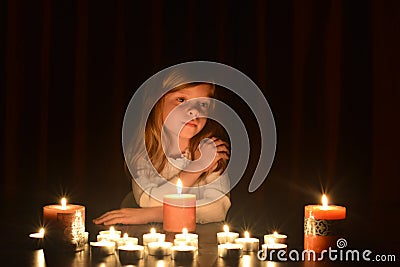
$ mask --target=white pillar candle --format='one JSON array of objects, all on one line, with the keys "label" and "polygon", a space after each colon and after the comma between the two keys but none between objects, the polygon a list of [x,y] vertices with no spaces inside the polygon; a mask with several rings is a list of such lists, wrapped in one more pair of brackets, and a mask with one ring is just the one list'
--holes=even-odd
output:
[{"label": "white pillar candle", "polygon": [[147,247],[149,255],[157,256],[160,257],[168,255],[172,254],[171,253],[172,242],[151,242],[147,244]]},{"label": "white pillar candle", "polygon": [[118,247],[118,253],[121,264],[124,265],[134,264],[139,260],[143,258],[144,254],[144,246],[143,246],[132,244],[122,246]]},{"label": "white pillar candle", "polygon": [[237,259],[241,257],[242,257],[243,251],[243,246],[240,244],[228,243],[224,243],[226,244],[222,244],[218,245],[218,256],[223,258],[232,259]]},{"label": "white pillar candle", "polygon": [[239,238],[235,239],[235,243],[242,244],[243,248],[243,251],[251,251],[255,252],[259,250],[259,239],[257,238],[250,238],[250,235],[248,231],[246,231],[243,238]]},{"label": "white pillar candle", "polygon": [[172,259],[178,262],[188,262],[193,261],[197,248],[193,246],[190,246],[180,245],[178,246],[173,246],[171,249],[171,251]]},{"label": "white pillar candle", "polygon": [[151,228],[150,233],[144,234],[143,235],[143,245],[145,246],[149,244],[147,243],[156,242],[161,242],[165,241],[165,234],[157,233],[155,229],[156,228]]},{"label": "white pillar candle", "polygon": [[235,232],[229,232],[229,227],[226,225],[224,225],[223,230],[224,228],[224,232],[218,232],[217,234],[217,238],[218,244],[233,243],[234,243],[235,239],[237,239],[239,236],[239,234]]}]

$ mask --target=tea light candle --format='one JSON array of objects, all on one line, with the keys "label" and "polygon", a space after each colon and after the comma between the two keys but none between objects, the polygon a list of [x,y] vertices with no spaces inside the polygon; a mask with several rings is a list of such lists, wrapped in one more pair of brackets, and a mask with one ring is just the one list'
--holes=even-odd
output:
[{"label": "tea light candle", "polygon": [[160,257],[164,256],[172,254],[171,253],[172,242],[151,242],[147,244],[147,246],[149,255],[157,256]]},{"label": "tea light candle", "polygon": [[150,233],[144,234],[143,235],[143,245],[146,246],[149,244],[147,243],[156,242],[161,242],[165,241],[165,234],[157,233],[155,229],[156,228],[151,228]]},{"label": "tea light candle", "polygon": [[278,243],[285,244],[286,242],[287,236],[283,234],[280,234],[276,231],[275,230],[273,234],[270,234],[264,235],[264,243],[267,244],[274,243]]},{"label": "tea light candle", "polygon": [[243,251],[252,251],[254,252],[259,250],[259,239],[257,238],[250,238],[250,235],[248,231],[245,231],[244,236],[244,238],[239,238],[235,239],[235,243],[241,244],[243,247]]},{"label": "tea light candle", "polygon": [[175,234],[175,239],[180,240],[187,240],[198,239],[198,235],[194,233],[189,233],[187,228],[183,228],[182,231],[182,232],[183,233]]},{"label": "tea light candle", "polygon": [[328,205],[328,200],[325,194],[322,197],[322,205],[309,205],[305,206],[304,223],[304,250],[312,250],[317,253],[321,253],[322,251],[331,247],[336,247],[336,241],[341,235],[340,227],[346,217],[346,208],[342,206]]},{"label": "tea light candle", "polygon": [[218,256],[222,258],[237,259],[243,256],[243,248],[242,244],[226,243],[224,244],[222,244],[218,245]]},{"label": "tea light candle", "polygon": [[193,194],[182,194],[182,182],[178,178],[177,187],[178,194],[173,194],[165,195],[163,199],[163,227],[165,231],[170,232],[180,232],[182,228],[186,228],[190,231],[194,231],[196,228],[196,196]]},{"label": "tea light candle", "polygon": [[233,243],[234,243],[235,239],[237,239],[239,236],[239,234],[235,232],[229,232],[229,227],[226,225],[224,225],[223,230],[224,228],[224,232],[218,232],[217,234],[217,238],[218,244]]},{"label": "tea light candle", "polygon": [[122,265],[125,265],[134,264],[139,260],[143,258],[144,254],[144,246],[142,246],[134,244],[127,244],[129,245],[120,246],[118,247],[118,251],[119,259]]},{"label": "tea light candle", "polygon": [[174,239],[174,245],[177,246],[192,246],[196,248],[197,250],[198,246],[198,239]]},{"label": "tea light candle", "polygon": [[33,244],[31,245],[35,248],[33,249],[41,249],[43,246],[43,242],[44,238],[45,230],[46,229],[42,228],[37,233],[33,233],[29,234],[30,240],[31,240]]},{"label": "tea light candle", "polygon": [[72,236],[78,232],[82,234],[85,232],[85,206],[79,205],[67,204],[66,198],[61,198],[61,205],[47,205],[43,207],[43,217],[44,223],[54,230],[56,235],[60,238],[66,241],[70,241],[77,237]]},{"label": "tea light candle", "polygon": [[128,245],[137,245],[138,243],[138,238],[130,237],[129,237],[127,233],[125,233],[122,238],[117,239],[116,241],[117,247]]},{"label": "tea light candle", "polygon": [[108,241],[104,240],[96,242],[90,242],[91,252],[94,257],[104,257],[115,253],[115,242]]},{"label": "tea light candle", "polygon": [[287,244],[275,243],[271,242],[273,243],[263,244],[262,246],[262,250],[264,254],[263,260],[264,259],[272,261],[279,261],[279,260],[284,258],[287,251]]},{"label": "tea light candle", "polygon": [[197,248],[193,246],[180,245],[178,246],[173,246],[171,249],[171,253],[172,259],[178,262],[188,262],[193,261]]},{"label": "tea light candle", "polygon": [[103,240],[115,242],[119,241],[119,240],[121,236],[121,231],[117,231],[112,225],[109,230],[100,231],[98,235],[97,236],[97,241],[101,241]]}]

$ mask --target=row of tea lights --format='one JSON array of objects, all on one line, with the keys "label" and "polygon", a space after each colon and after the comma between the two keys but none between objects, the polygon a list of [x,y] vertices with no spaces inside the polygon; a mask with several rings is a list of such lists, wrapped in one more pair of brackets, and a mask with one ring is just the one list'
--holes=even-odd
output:
[{"label": "row of tea lights", "polygon": [[[161,257],[170,255],[173,260],[193,260],[197,253],[198,249],[198,235],[194,233],[189,233],[185,227],[180,234],[175,234],[174,243],[165,241],[165,234],[157,233],[153,227],[150,232],[143,235],[143,246],[138,245],[138,238],[130,237],[126,234],[121,238],[121,231],[117,231],[112,227],[108,231],[100,231],[97,237],[97,242],[90,242],[92,254],[96,256],[105,256],[114,254],[117,248],[121,262],[126,262],[135,261],[143,258],[145,254]],[[229,231],[229,227],[225,224],[223,232],[217,233],[218,249],[218,255],[222,258],[240,258],[244,252],[255,252],[259,251],[259,239],[253,237],[246,231],[241,239],[238,233]],[[264,243],[261,249],[267,253],[271,250],[287,250],[286,240],[287,235],[275,233],[264,235]]]}]

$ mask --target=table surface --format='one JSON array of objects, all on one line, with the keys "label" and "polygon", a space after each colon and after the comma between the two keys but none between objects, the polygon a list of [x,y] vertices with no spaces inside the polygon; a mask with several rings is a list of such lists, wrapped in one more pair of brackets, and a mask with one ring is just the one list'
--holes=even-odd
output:
[{"label": "table surface", "polygon": [[[368,262],[337,262],[323,261],[325,262],[289,261],[284,262],[270,261],[262,261],[257,258],[257,253],[244,253],[243,257],[236,261],[229,261],[218,257],[218,251],[216,233],[222,231],[223,223],[210,223],[212,224],[197,225],[196,232],[199,236],[199,249],[198,254],[192,262],[185,263],[184,266],[265,266],[270,267],[293,266],[355,266],[353,265],[365,266]],[[89,245],[86,245],[84,251],[73,253],[60,253],[50,252],[45,249],[36,249],[31,245],[25,245],[22,249],[17,250],[10,248],[3,249],[2,253],[6,253],[7,255],[3,263],[7,262],[7,266],[33,266],[37,267],[50,266],[55,266],[59,267],[68,266],[122,266],[116,253],[99,260],[91,256]],[[158,232],[163,232],[161,224],[149,225],[119,225],[115,226],[116,230],[121,230],[121,231],[139,239],[139,244],[142,244],[142,235],[149,232],[151,227],[155,227]],[[166,266],[182,266],[182,263],[176,263],[169,255],[162,258],[158,258],[154,256],[145,255],[145,257],[137,262],[134,266],[155,266],[159,267]],[[109,229],[103,226],[92,225],[87,231],[90,233],[89,240],[94,242],[99,231]],[[166,241],[173,241],[174,234],[166,233]],[[289,244],[288,250],[294,249],[301,250],[298,248],[291,248]],[[388,263],[378,265],[380,266],[388,266]],[[259,237],[261,243],[263,238]],[[29,236],[25,238],[29,241]]]}]

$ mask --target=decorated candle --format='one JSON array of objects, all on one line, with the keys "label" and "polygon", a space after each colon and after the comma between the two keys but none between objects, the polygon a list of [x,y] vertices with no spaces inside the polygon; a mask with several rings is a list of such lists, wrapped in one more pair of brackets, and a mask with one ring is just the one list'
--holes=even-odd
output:
[{"label": "decorated candle", "polygon": [[194,231],[196,228],[196,196],[193,194],[182,194],[182,184],[179,178],[177,184],[177,189],[178,193],[174,194],[164,195],[163,202],[163,227],[165,231],[170,232],[181,232],[182,228],[186,228],[190,231]]},{"label": "decorated candle", "polygon": [[147,243],[156,242],[161,242],[165,241],[165,234],[157,233],[155,229],[156,228],[151,228],[150,233],[144,234],[143,235],[143,245],[146,246],[149,244]]},{"label": "decorated candle", "polygon": [[223,230],[225,231],[221,232],[218,232],[217,234],[217,238],[218,244],[233,243],[234,243],[237,238],[239,237],[239,233],[229,231],[229,227],[226,225],[224,225]]},{"label": "decorated candle", "polygon": [[283,234],[280,234],[276,231],[274,231],[273,234],[270,234],[264,235],[264,243],[267,244],[274,243],[278,243],[285,244],[286,242],[287,236]]},{"label": "decorated candle", "polygon": [[249,232],[247,231],[245,231],[244,236],[243,238],[239,238],[235,239],[235,243],[241,244],[243,247],[243,251],[251,251],[255,252],[259,250],[259,239],[257,238],[251,238]]},{"label": "decorated candle", "polygon": [[346,208],[342,206],[328,205],[328,200],[325,194],[322,197],[322,205],[309,205],[305,206],[304,223],[304,250],[311,250],[317,253],[321,253],[323,250],[327,250],[330,247],[335,248],[337,239],[341,236],[340,227],[346,217]]},{"label": "decorated candle", "polygon": [[45,224],[49,229],[49,234],[53,236],[58,237],[56,239],[75,244],[81,248],[84,243],[85,237],[85,206],[79,205],[67,204],[66,198],[61,198],[61,205],[48,205],[43,207],[43,219]]}]

